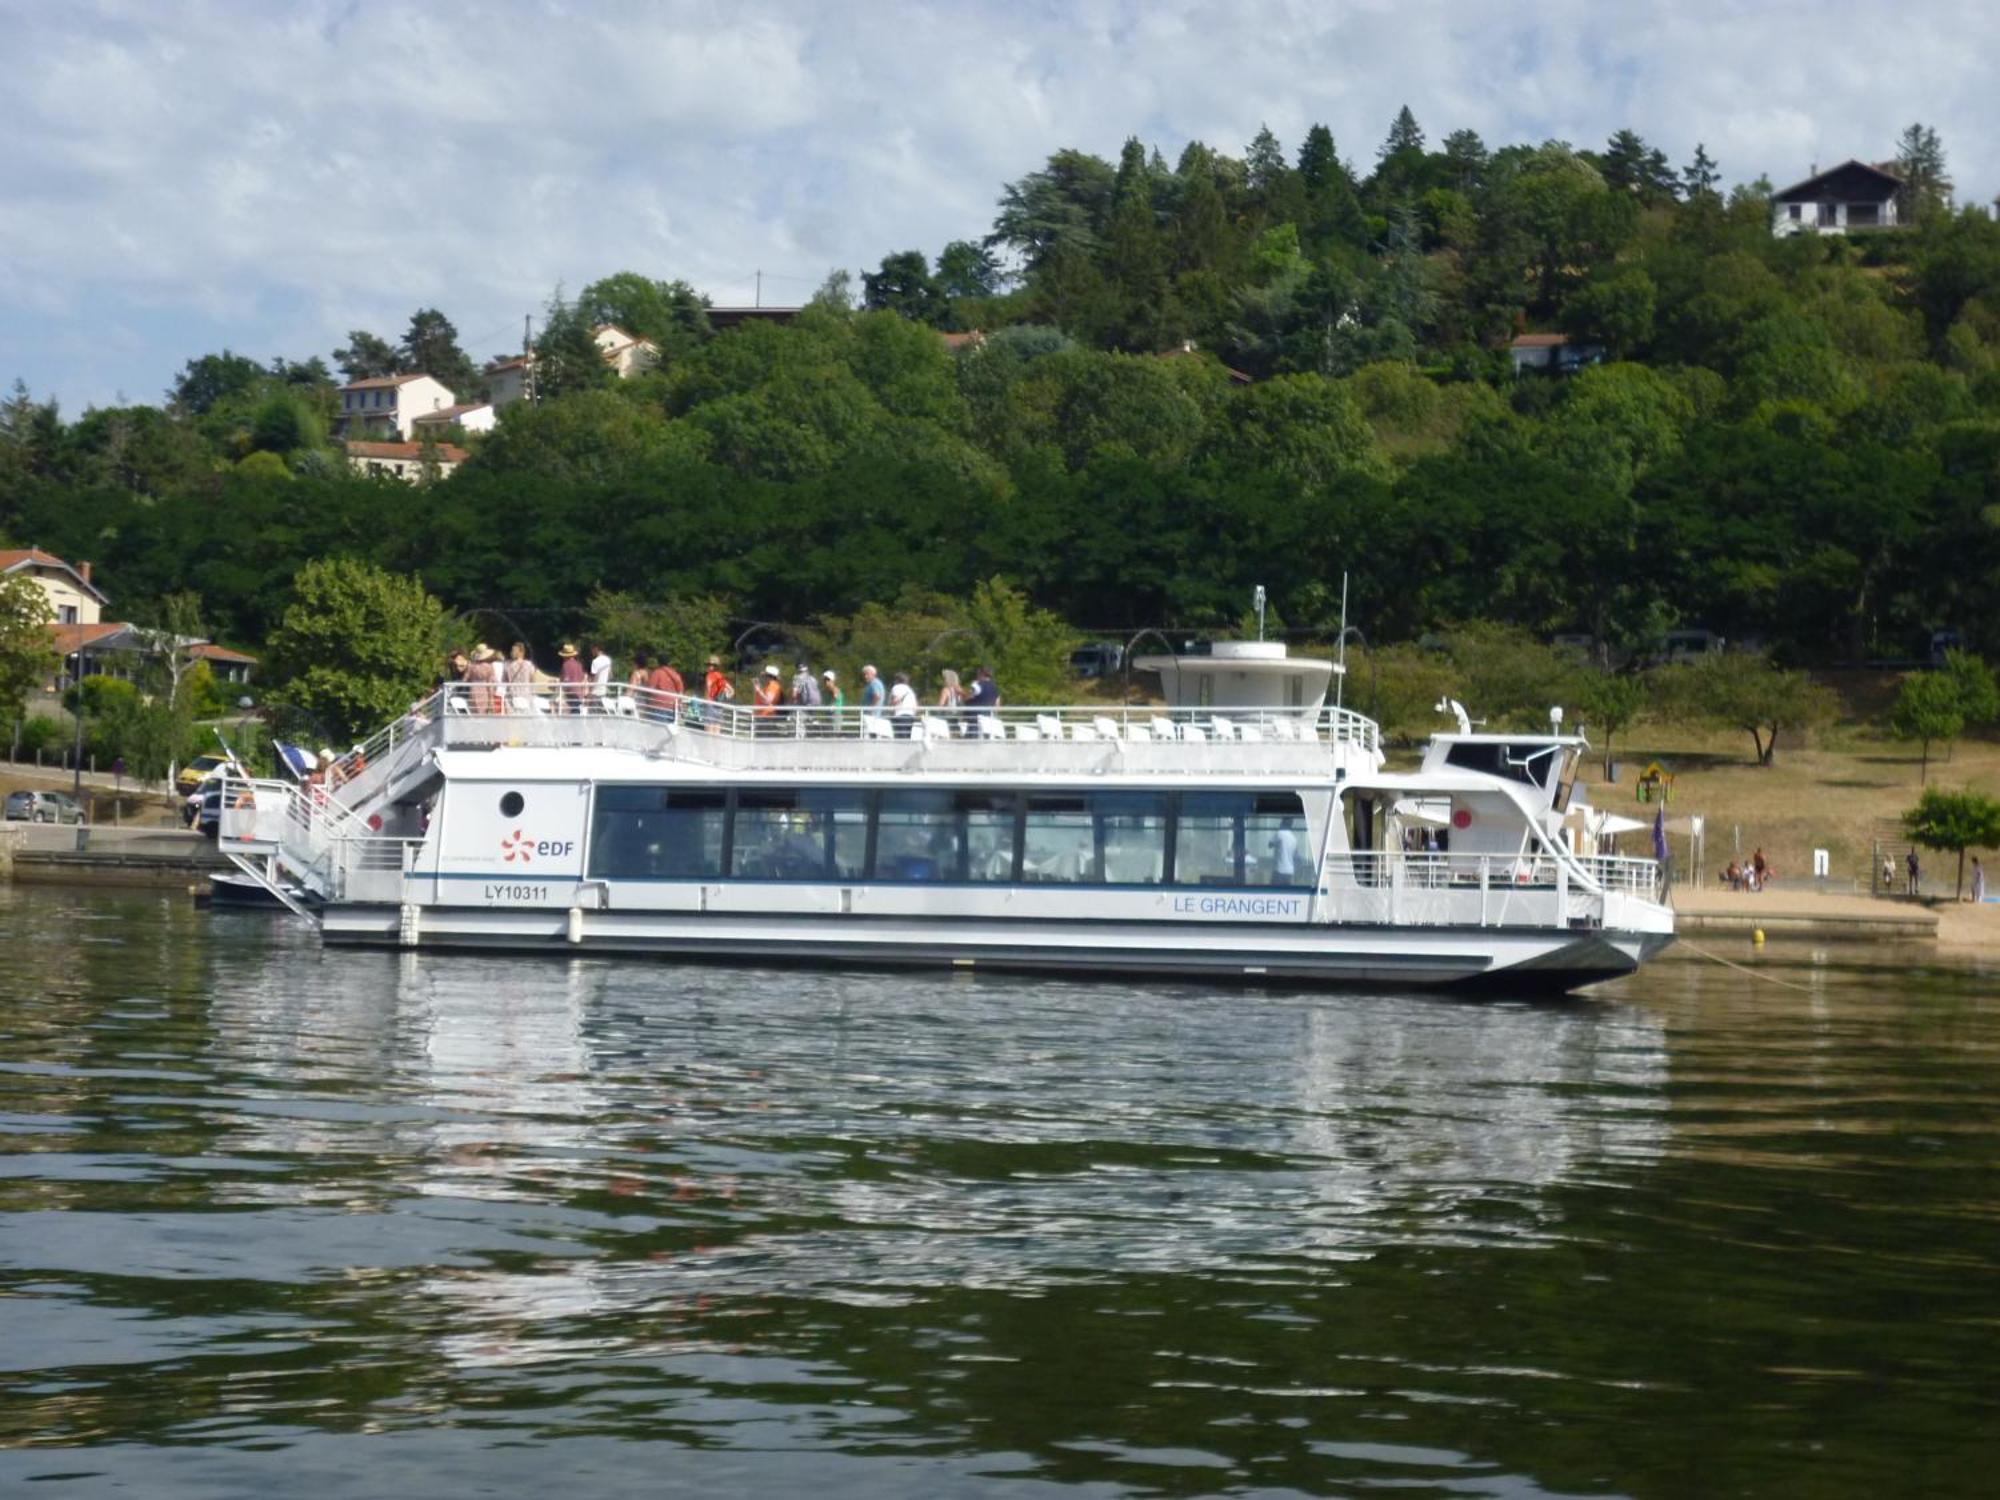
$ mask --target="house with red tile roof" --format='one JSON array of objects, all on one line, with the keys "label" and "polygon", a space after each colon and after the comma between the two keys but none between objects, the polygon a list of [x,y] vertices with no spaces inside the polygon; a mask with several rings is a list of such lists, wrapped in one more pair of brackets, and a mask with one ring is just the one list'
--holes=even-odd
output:
[{"label": "house with red tile roof", "polygon": [[50,619],[56,623],[94,625],[99,621],[109,598],[92,582],[91,563],[85,562],[75,565],[37,548],[0,550],[0,576],[27,576],[39,584],[50,601]]}]

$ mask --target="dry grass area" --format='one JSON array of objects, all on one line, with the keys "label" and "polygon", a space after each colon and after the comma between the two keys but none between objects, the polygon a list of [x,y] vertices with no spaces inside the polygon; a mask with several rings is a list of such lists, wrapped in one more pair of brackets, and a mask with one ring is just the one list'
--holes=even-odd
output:
[{"label": "dry grass area", "polygon": [[[1589,783],[1593,804],[1633,816],[1650,816],[1652,809],[1638,805],[1634,783],[1639,769],[1655,758],[1676,775],[1669,817],[1698,813],[1707,819],[1707,879],[1728,862],[1739,841],[1744,859],[1760,845],[1783,882],[1811,877],[1811,850],[1822,847],[1830,851],[1834,882],[1867,885],[1872,845],[1882,821],[1895,819],[1915,803],[1920,792],[1918,748],[1849,721],[1819,733],[1808,748],[1781,737],[1774,766],[1756,766],[1749,734],[1720,734],[1641,722],[1616,742],[1619,784]],[[1972,788],[2000,797],[2000,742],[1969,739],[1958,742],[1949,761],[1931,760],[1929,783],[1950,788]],[[1927,889],[1953,877],[1955,857],[1932,853],[1924,858]]]}]

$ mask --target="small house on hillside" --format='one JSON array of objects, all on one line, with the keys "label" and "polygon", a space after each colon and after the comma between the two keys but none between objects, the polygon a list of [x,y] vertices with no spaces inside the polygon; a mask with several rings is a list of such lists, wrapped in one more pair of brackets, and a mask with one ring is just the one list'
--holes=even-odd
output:
[{"label": "small house on hillside", "polygon": [[418,438],[455,428],[468,434],[489,432],[494,429],[496,419],[493,404],[486,402],[459,404],[416,416],[412,424]]},{"label": "small house on hillside", "polygon": [[606,323],[593,329],[593,337],[607,364],[620,379],[630,378],[653,369],[659,361],[659,348],[653,341],[638,337],[615,325]]},{"label": "small house on hillside", "polygon": [[101,619],[103,606],[109,602],[107,596],[92,583],[91,563],[83,562],[73,566],[65,560],[35,548],[0,550],[0,575],[17,575],[31,577],[48,597],[50,622],[60,625],[96,625]]},{"label": "small house on hillside", "polygon": [[1892,170],[1851,159],[1825,172],[1816,172],[1803,181],[1773,195],[1773,233],[1782,237],[1798,233],[1838,234],[1891,227],[1897,223],[1897,197],[1903,182]]},{"label": "small house on hillside", "polygon": [[449,443],[350,441],[343,445],[350,468],[367,475],[391,477],[406,481],[418,482],[430,477],[446,477],[470,456],[467,451]]},{"label": "small house on hillside", "polygon": [[1559,333],[1524,333],[1511,340],[1509,351],[1514,373],[1518,375],[1529,369],[1558,374],[1567,374],[1601,362],[1605,352],[1601,345]]},{"label": "small house on hillside", "polygon": [[427,374],[405,374],[357,380],[343,387],[338,431],[341,436],[393,437],[406,443],[411,439],[416,418],[456,405],[454,393]]}]

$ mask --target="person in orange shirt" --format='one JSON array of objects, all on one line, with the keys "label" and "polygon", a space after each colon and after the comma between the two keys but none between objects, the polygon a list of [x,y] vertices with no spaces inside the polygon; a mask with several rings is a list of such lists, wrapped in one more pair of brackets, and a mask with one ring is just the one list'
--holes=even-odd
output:
[{"label": "person in orange shirt", "polygon": [[755,722],[755,733],[760,736],[773,735],[779,732],[779,709],[783,702],[784,694],[782,675],[776,664],[767,664],[758,678],[754,692],[755,704],[753,711]]},{"label": "person in orange shirt", "polygon": [[719,733],[724,715],[721,705],[731,702],[735,695],[734,689],[727,675],[722,671],[720,657],[712,655],[708,658],[703,695],[706,702],[718,706],[705,712],[710,733]]}]

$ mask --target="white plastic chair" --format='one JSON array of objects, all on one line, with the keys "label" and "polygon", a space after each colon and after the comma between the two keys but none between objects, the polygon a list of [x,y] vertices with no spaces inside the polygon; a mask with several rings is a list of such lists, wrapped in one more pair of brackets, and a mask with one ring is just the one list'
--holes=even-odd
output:
[{"label": "white plastic chair", "polygon": [[863,737],[869,739],[894,739],[893,727],[886,718],[872,715],[862,718],[862,729]]},{"label": "white plastic chair", "polygon": [[1105,740],[1117,740],[1120,736],[1119,727],[1117,721],[1107,716],[1098,716],[1093,719],[1092,723],[1097,732],[1098,737]]},{"label": "white plastic chair", "polygon": [[1215,739],[1219,741],[1235,741],[1238,736],[1237,727],[1232,721],[1224,717],[1216,716],[1211,719],[1210,724]]},{"label": "white plastic chair", "polygon": [[979,738],[987,740],[1005,740],[1007,736],[1005,723],[990,713],[979,715],[977,721]]},{"label": "white plastic chair", "polygon": [[453,695],[446,700],[446,712],[459,715],[467,715],[471,712],[469,704],[465,697],[458,695]]},{"label": "white plastic chair", "polygon": [[1043,738],[1041,731],[1035,726],[1025,724],[1017,724],[1015,728],[1015,740],[1023,742],[1040,742]]},{"label": "white plastic chair", "polygon": [[923,734],[930,743],[948,741],[954,737],[952,727],[946,720],[927,715],[922,721]]},{"label": "white plastic chair", "polygon": [[1096,742],[1100,737],[1099,732],[1090,724],[1078,724],[1071,727],[1070,738],[1076,742]]},{"label": "white plastic chair", "polygon": [[1199,725],[1188,723],[1181,727],[1180,738],[1184,741],[1190,743],[1207,743],[1208,735]]},{"label": "white plastic chair", "polygon": [[1151,719],[1151,729],[1154,739],[1162,741],[1171,741],[1178,738],[1178,729],[1173,719],[1156,716]]},{"label": "white plastic chair", "polygon": [[1280,717],[1272,720],[1269,726],[1275,739],[1281,742],[1295,742],[1297,737],[1295,724],[1288,718]]},{"label": "white plastic chair", "polygon": [[1058,741],[1064,738],[1062,722],[1057,716],[1043,714],[1036,717],[1036,726],[1040,737],[1053,741]]},{"label": "white plastic chair", "polygon": [[1131,743],[1149,743],[1152,739],[1152,733],[1145,724],[1134,722],[1127,725],[1125,731],[1125,738]]},{"label": "white plastic chair", "polygon": [[1255,725],[1246,724],[1238,728],[1237,733],[1240,740],[1246,743],[1261,743],[1264,738],[1263,732]]}]

